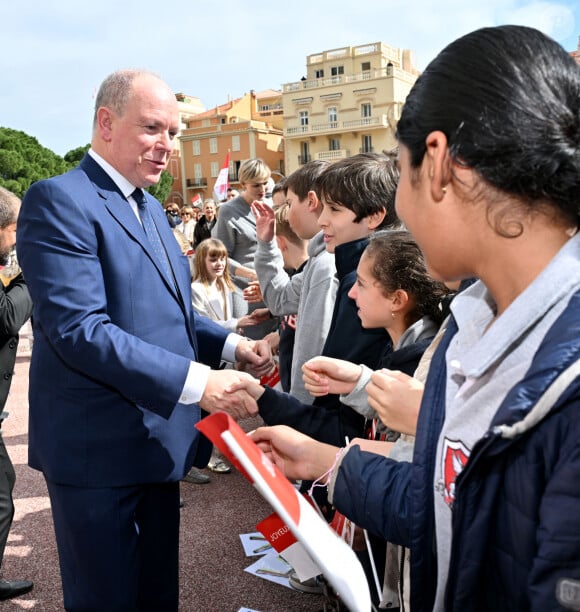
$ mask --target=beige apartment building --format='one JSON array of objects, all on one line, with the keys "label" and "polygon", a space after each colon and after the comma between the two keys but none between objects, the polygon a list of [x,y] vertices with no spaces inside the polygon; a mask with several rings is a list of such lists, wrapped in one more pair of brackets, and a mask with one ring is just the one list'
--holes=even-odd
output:
[{"label": "beige apartment building", "polygon": [[[167,170],[173,177],[173,183],[172,190],[165,203],[173,202],[177,204],[181,207],[186,203],[184,194],[181,188],[182,181],[181,178],[181,146],[178,138],[174,143],[174,149],[171,155],[168,163]],[[187,123],[195,116],[206,111],[206,109],[199,98],[181,93],[176,93],[176,98],[178,105],[180,130],[187,128]]]},{"label": "beige apartment building", "polygon": [[306,59],[307,74],[298,82],[283,84],[283,105],[285,150],[285,168],[288,174],[312,159],[338,160],[361,152],[379,152],[392,149],[396,144],[394,133],[403,103],[420,72],[414,67],[411,51],[399,49],[378,42],[359,46],[338,48],[309,55]]},{"label": "beige apartment building", "polygon": [[199,99],[185,94],[176,94],[180,111],[181,133],[167,168],[174,178],[173,187],[168,200],[183,205],[200,198],[212,197],[216,179],[229,151],[229,180],[232,187],[239,188],[238,170],[242,160],[260,157],[271,167],[274,181],[290,173],[311,159],[337,160],[361,152],[391,150],[396,144],[394,133],[402,105],[419,73],[414,64],[411,51],[398,49],[379,42],[353,47],[348,46],[309,55],[306,59],[306,75],[298,82],[285,84],[282,91],[272,89],[256,93],[252,91],[207,111]]},{"label": "beige apartment building", "polygon": [[275,180],[284,174],[283,119],[281,92],[276,90],[268,90],[258,93],[252,91],[215,108],[185,117],[179,140],[179,172],[175,174],[168,168],[175,178],[172,201],[176,201],[175,193],[179,191],[184,202],[189,203],[199,198],[213,197],[213,189],[220,170],[223,166],[229,151],[229,180],[232,187],[239,189],[238,172],[241,162],[250,158],[262,158],[270,167]]}]

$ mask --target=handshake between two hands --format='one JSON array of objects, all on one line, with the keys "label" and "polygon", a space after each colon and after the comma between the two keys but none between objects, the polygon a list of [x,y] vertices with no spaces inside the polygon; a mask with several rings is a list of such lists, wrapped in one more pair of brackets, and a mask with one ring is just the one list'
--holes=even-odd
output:
[{"label": "handshake between two hands", "polygon": [[257,401],[265,391],[258,378],[270,373],[275,366],[270,346],[268,342],[264,340],[254,341],[242,338],[236,348],[236,356],[237,364],[241,369],[210,370],[208,380],[203,395],[199,403],[202,408],[210,413],[221,411],[225,412],[237,420],[257,415],[258,411]]}]

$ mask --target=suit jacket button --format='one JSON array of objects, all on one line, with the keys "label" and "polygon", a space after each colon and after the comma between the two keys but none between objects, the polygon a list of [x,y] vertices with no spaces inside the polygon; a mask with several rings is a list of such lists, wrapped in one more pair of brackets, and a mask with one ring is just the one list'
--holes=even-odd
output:
[{"label": "suit jacket button", "polygon": [[11,340],[9,344],[9,348],[13,349],[14,348],[18,345],[17,344],[15,340]]},{"label": "suit jacket button", "polygon": [[6,372],[3,376],[4,380],[10,380],[11,376],[11,373]]}]

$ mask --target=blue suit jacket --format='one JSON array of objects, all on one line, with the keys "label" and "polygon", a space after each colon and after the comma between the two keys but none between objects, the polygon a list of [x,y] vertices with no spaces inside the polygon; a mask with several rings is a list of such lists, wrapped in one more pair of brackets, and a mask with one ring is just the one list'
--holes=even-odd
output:
[{"label": "blue suit jacket", "polygon": [[29,463],[55,482],[87,487],[118,486],[178,480],[189,470],[199,452],[204,456],[209,448],[198,449],[199,435],[193,425],[200,419],[200,407],[178,403],[191,360],[217,367],[228,332],[208,319],[195,314],[191,304],[189,264],[179,249],[159,203],[147,194],[151,212],[171,261],[177,285],[163,276],[137,217],[112,180],[90,156],[85,156],[79,167],[66,174],[32,185],[24,198],[18,222],[17,247],[20,261],[33,301],[34,344],[30,369],[30,390]]}]

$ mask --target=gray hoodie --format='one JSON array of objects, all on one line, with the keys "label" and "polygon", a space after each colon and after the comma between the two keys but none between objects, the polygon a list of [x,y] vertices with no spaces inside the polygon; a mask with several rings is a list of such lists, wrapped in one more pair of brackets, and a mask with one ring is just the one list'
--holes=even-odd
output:
[{"label": "gray hoodie", "polygon": [[321,354],[331,322],[338,283],[336,276],[334,256],[326,251],[322,231],[310,240],[308,248],[309,259],[303,271],[291,277],[285,272],[282,254],[274,238],[271,242],[258,241],[254,264],[259,280],[264,302],[274,315],[298,314],[291,373],[291,394],[304,403],[311,404],[313,399],[303,386],[301,367],[306,361]]}]

